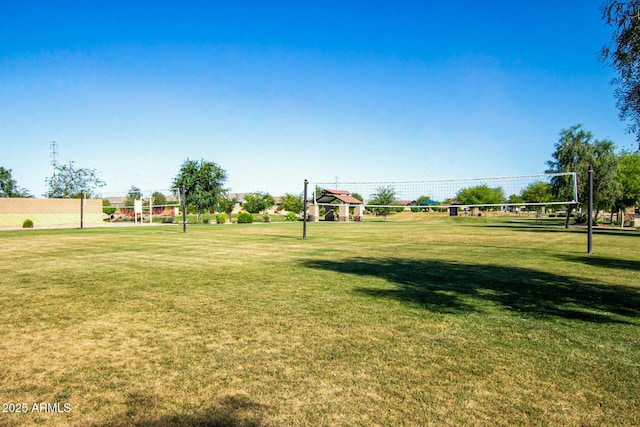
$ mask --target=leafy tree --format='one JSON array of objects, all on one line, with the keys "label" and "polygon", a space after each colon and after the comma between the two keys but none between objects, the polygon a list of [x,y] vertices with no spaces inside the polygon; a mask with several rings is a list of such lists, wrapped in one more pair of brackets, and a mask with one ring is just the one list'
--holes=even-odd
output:
[{"label": "leafy tree", "polygon": [[228,215],[228,218],[230,218],[234,208],[238,202],[238,199],[235,197],[231,197],[227,194],[223,194],[220,199],[218,203],[220,207],[221,212],[223,212]]},{"label": "leafy tree", "polygon": [[492,188],[485,184],[466,188],[459,191],[456,195],[456,200],[462,204],[467,205],[477,205],[498,204],[502,204],[506,202],[506,198],[503,189],[499,187]]},{"label": "leafy tree", "polygon": [[522,196],[520,195],[519,195],[514,194],[510,195],[507,201],[510,204],[520,204],[525,202]]},{"label": "leafy tree", "polygon": [[361,201],[362,203],[364,200],[364,199],[359,193],[355,192],[351,194],[351,196]]},{"label": "leafy tree", "polygon": [[544,203],[549,202],[553,199],[551,185],[543,181],[537,181],[530,184],[524,189],[522,191],[521,196],[523,203]]},{"label": "leafy tree", "polygon": [[324,189],[318,186],[316,186],[314,192],[314,194],[310,196],[314,199],[317,199],[322,193],[324,190]]},{"label": "leafy tree", "polygon": [[[619,193],[619,187],[616,181],[617,171],[617,159],[613,151],[614,147],[613,142],[606,140],[598,141],[594,139],[592,133],[583,129],[581,125],[575,125],[567,129],[563,129],[560,133],[560,139],[555,145],[555,150],[552,155],[553,159],[547,162],[549,168],[546,173],[576,172],[578,179],[577,187],[578,193],[578,201],[583,204],[588,198],[588,166],[592,166],[594,170],[594,205],[598,210],[607,207],[612,207]],[[564,177],[555,177],[551,182],[553,196],[568,200],[573,199],[573,181]],[[569,205],[565,226],[568,227],[570,215],[575,205]]]},{"label": "leafy tree", "polygon": [[620,196],[615,206],[618,211],[623,210],[627,207],[632,206],[637,206],[640,202],[640,152],[632,153],[623,150],[619,155],[618,168],[618,175],[617,180],[620,184],[621,188]]},{"label": "leafy tree", "polygon": [[628,131],[636,135],[636,139],[640,142],[640,8],[640,0],[606,0],[602,6],[603,18],[607,24],[613,27],[613,32],[610,42],[602,50],[602,60],[613,68],[617,73],[617,77],[611,81],[617,86],[614,92],[619,110],[619,116],[621,120],[629,120]]},{"label": "leafy tree", "polygon": [[174,188],[178,189],[184,185],[186,192],[186,203],[188,207],[195,210],[197,214],[197,220],[199,222],[202,212],[210,211],[218,203],[224,192],[223,186],[227,178],[226,171],[213,162],[203,160],[197,161],[187,159],[182,165],[180,171],[174,179],[172,184]]},{"label": "leafy tree", "polygon": [[157,192],[153,192],[151,197],[152,197],[154,207],[155,206],[162,206],[167,204],[167,199],[166,197],[163,193],[155,191]]},{"label": "leafy tree", "polygon": [[105,186],[106,184],[103,180],[99,178],[95,169],[75,167],[75,162],[71,161],[67,164],[61,164],[56,166],[53,176],[46,179],[46,183],[49,189],[43,196],[50,198],[80,198],[83,192],[87,198],[95,197],[94,190]]},{"label": "leafy tree", "polygon": [[[547,173],[554,173],[575,172],[578,176],[577,190],[578,194],[578,200],[586,200],[587,193],[588,173],[588,168],[590,161],[589,147],[591,144],[593,137],[592,133],[583,129],[581,125],[575,125],[569,128],[561,130],[559,140],[555,145],[555,150],[552,154],[553,160],[547,161],[548,166]],[[555,177],[551,180],[552,190],[554,197],[564,200],[574,200],[574,194],[573,180],[563,176],[561,177]],[[570,215],[575,205],[569,205],[567,211],[567,215],[565,227],[568,227]]]},{"label": "leafy tree", "polygon": [[251,193],[245,195],[245,202],[243,206],[248,212],[253,213],[259,213],[265,211],[269,208],[275,205],[275,200],[272,196],[267,193],[259,192]]},{"label": "leafy tree", "polygon": [[142,194],[140,188],[134,185],[132,185],[129,190],[127,194],[127,197],[124,204],[127,209],[129,209],[134,210],[135,200],[139,200],[142,198]]},{"label": "leafy tree", "polygon": [[287,193],[282,197],[280,207],[288,212],[292,212],[298,214],[302,212],[304,208],[303,198],[302,194],[298,195]]},{"label": "leafy tree", "polygon": [[621,187],[618,179],[618,155],[614,152],[615,146],[611,140],[596,140],[593,145],[592,162],[594,173],[594,208],[596,211],[596,220],[598,216],[598,212],[613,208],[621,195]]},{"label": "leafy tree", "polygon": [[396,204],[397,193],[393,186],[381,186],[376,188],[376,192],[370,196],[369,205],[382,205],[379,207],[372,207],[370,210],[377,216],[382,216],[385,221],[388,215],[399,210],[399,208],[394,208],[390,205]]},{"label": "leafy tree", "polygon": [[11,169],[6,169],[0,165],[0,197],[31,197],[27,190],[20,188],[17,184],[16,180],[12,178]]},{"label": "leafy tree", "polygon": [[103,213],[107,215],[113,215],[116,211],[117,209],[111,205],[110,201],[107,199],[102,199]]}]

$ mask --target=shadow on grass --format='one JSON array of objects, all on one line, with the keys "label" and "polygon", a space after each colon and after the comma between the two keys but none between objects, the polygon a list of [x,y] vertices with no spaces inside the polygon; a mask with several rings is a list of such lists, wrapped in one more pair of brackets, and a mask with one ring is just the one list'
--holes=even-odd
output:
[{"label": "shadow on grass", "polygon": [[[554,223],[547,220],[536,222],[528,220],[510,220],[503,223],[496,223],[476,224],[480,226],[485,226],[489,228],[504,228],[519,231],[562,233],[574,232],[572,233],[587,233],[587,226],[573,223],[567,228],[564,227],[564,222],[560,223]],[[628,227],[623,229],[603,226],[594,226],[593,231],[594,235],[605,235],[631,237],[640,238],[640,233],[637,229]]]},{"label": "shadow on grass", "polygon": [[627,260],[602,257],[591,255],[577,256],[571,255],[562,254],[558,255],[558,258],[564,261],[579,263],[602,268],[608,268],[626,270],[634,270],[640,273],[640,261]]},{"label": "shadow on grass", "polygon": [[149,396],[139,395],[129,395],[126,412],[105,423],[89,425],[96,427],[122,427],[126,426],[149,427],[189,426],[202,427],[247,427],[263,425],[260,413],[264,406],[253,402],[248,398],[240,396],[227,396],[207,407],[188,414],[163,415],[159,416],[153,414],[153,404],[149,400]]},{"label": "shadow on grass", "polygon": [[571,277],[530,269],[492,265],[482,265],[426,260],[417,260],[386,258],[353,258],[344,260],[309,260],[302,263],[308,268],[333,271],[350,275],[378,277],[395,284],[396,289],[384,289],[369,287],[356,287],[356,291],[367,295],[418,304],[428,310],[447,313],[464,313],[480,311],[483,303],[489,302],[500,306],[505,309],[541,316],[551,316],[600,323],[633,323],[619,316],[636,317],[640,315],[640,290],[623,286],[579,281]]}]

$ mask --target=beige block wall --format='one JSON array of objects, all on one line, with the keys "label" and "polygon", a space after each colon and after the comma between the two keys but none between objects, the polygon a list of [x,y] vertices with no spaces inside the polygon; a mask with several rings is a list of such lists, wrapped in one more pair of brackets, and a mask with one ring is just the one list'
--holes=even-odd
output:
[{"label": "beige block wall", "polygon": [[[81,218],[81,199],[47,199],[25,198],[0,198],[0,226],[9,227],[21,227],[25,219],[31,219],[34,223],[35,227],[43,226],[62,225],[75,225],[80,226]],[[99,224],[103,223],[102,205],[102,201],[98,199],[86,199],[84,209],[84,225]]]}]

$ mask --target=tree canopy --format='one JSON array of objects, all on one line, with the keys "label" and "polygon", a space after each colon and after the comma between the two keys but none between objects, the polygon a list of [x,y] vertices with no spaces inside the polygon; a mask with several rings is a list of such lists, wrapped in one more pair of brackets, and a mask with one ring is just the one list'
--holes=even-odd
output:
[{"label": "tree canopy", "polygon": [[627,151],[622,151],[619,156],[618,172],[618,176],[617,180],[620,184],[622,188],[621,195],[620,208],[625,207],[632,206],[640,204],[640,153],[631,153]]},{"label": "tree canopy", "polygon": [[521,196],[523,203],[543,203],[548,202],[552,200],[552,192],[551,185],[543,181],[537,181],[530,184],[522,190]]},{"label": "tree canopy", "polygon": [[281,208],[289,212],[292,212],[298,214],[302,212],[304,208],[303,197],[302,195],[297,195],[286,193],[282,198],[280,204]]},{"label": "tree canopy", "polygon": [[219,198],[218,204],[220,207],[220,211],[228,215],[230,219],[234,208],[238,202],[237,198],[225,193]]},{"label": "tree canopy", "polygon": [[375,192],[370,197],[368,204],[373,205],[379,205],[381,206],[369,208],[377,216],[383,216],[385,221],[388,215],[398,210],[399,209],[390,206],[396,204],[396,200],[397,194],[395,188],[392,186],[381,186],[376,188]]},{"label": "tree canopy", "polygon": [[611,83],[617,86],[614,92],[619,110],[620,120],[629,120],[628,131],[636,135],[636,139],[640,142],[640,0],[606,0],[602,6],[603,18],[607,24],[613,27],[613,32],[609,44],[602,49],[602,60],[610,65],[617,73],[617,77]]},{"label": "tree canopy", "polygon": [[500,187],[496,187],[492,188],[485,184],[475,186],[462,189],[456,195],[456,200],[465,205],[484,205],[501,204],[506,202],[506,198],[503,189]]},{"label": "tree canopy", "polygon": [[253,213],[259,213],[265,211],[269,208],[275,205],[275,200],[270,194],[262,192],[257,192],[246,194],[244,198],[245,202],[243,206],[248,212]]},{"label": "tree canopy", "polygon": [[[546,173],[576,172],[578,179],[578,202],[583,203],[588,199],[588,169],[591,165],[594,170],[594,205],[597,209],[612,208],[620,194],[620,188],[616,179],[617,175],[617,157],[614,151],[614,143],[608,140],[595,140],[592,133],[583,129],[582,125],[575,125],[567,129],[562,129],[559,140],[555,145],[555,150],[552,154],[553,159],[547,162],[549,168]],[[553,196],[567,200],[571,200],[573,191],[573,182],[563,177],[556,177],[551,182]],[[570,214],[574,206],[572,205],[568,208],[566,226],[568,227]]]},{"label": "tree canopy", "polygon": [[134,185],[132,185],[129,190],[127,194],[127,198],[126,198],[124,203],[125,207],[129,208],[130,209],[134,209],[135,204],[135,200],[140,200],[142,196],[142,194],[140,188]]},{"label": "tree canopy", "polygon": [[28,191],[20,188],[17,184],[16,180],[12,178],[11,169],[6,169],[0,165],[0,197],[31,197]]},{"label": "tree canopy", "polygon": [[162,193],[157,191],[154,191],[151,196],[153,201],[153,205],[156,206],[164,206],[167,204],[167,200],[166,196]]},{"label": "tree canopy", "polygon": [[84,194],[88,198],[94,197],[96,188],[105,187],[106,183],[98,176],[96,169],[76,167],[74,161],[70,161],[66,164],[61,164],[56,166],[53,175],[45,180],[49,190],[43,195],[48,198],[79,198]]},{"label": "tree canopy", "polygon": [[227,178],[226,171],[214,162],[202,160],[198,161],[187,159],[182,165],[180,170],[174,179],[172,185],[178,191],[184,185],[186,192],[186,203],[188,207],[195,210],[199,221],[201,213],[211,210],[216,206],[225,190],[223,186]]}]

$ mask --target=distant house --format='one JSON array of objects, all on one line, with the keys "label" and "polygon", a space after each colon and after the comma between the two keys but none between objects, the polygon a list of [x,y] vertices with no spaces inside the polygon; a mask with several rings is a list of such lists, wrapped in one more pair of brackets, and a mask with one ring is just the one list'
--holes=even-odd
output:
[{"label": "distant house", "polygon": [[[324,189],[316,198],[316,204],[325,204],[325,221],[333,221],[337,220],[344,221],[348,221],[348,209],[340,217],[336,210],[337,205],[332,206],[330,205],[337,201],[344,205],[363,205],[364,203],[360,200],[350,195],[350,192],[343,190],[338,190]],[[355,220],[361,220],[361,215],[357,215],[358,219]]]},{"label": "distant house", "polygon": [[337,200],[342,202],[346,204],[363,204],[362,201],[352,196],[349,191],[341,190],[336,190],[324,189],[316,199],[316,203],[321,204],[328,204],[332,203]]}]

